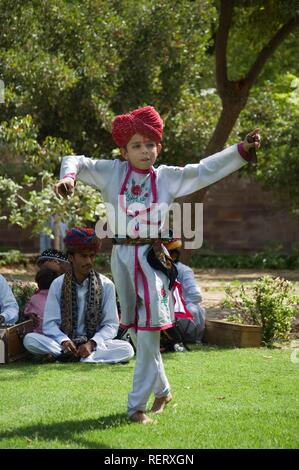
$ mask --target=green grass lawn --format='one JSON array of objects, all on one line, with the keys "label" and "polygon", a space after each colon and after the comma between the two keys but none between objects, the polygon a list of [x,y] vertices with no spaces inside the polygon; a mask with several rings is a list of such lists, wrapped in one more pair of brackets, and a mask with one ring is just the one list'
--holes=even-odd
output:
[{"label": "green grass lawn", "polygon": [[167,374],[171,384],[174,399],[157,418],[157,424],[145,426],[130,423],[126,416],[127,394],[131,387],[134,361],[124,365],[64,364],[59,363],[45,364],[14,363],[0,367],[0,448],[80,448],[91,449],[100,448],[109,449],[150,448],[155,449],[246,448],[297,448],[299,443],[299,409],[298,402],[299,364],[290,361],[291,349],[222,349],[214,347],[194,347],[194,351],[186,353],[170,353],[163,356]]}]

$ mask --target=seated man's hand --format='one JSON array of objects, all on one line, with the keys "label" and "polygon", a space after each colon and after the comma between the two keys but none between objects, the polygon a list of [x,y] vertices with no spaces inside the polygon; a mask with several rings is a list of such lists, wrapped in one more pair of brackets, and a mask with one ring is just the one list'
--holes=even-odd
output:
[{"label": "seated man's hand", "polygon": [[75,183],[74,179],[70,177],[65,177],[67,178],[64,178],[54,185],[54,191],[56,195],[61,196],[65,198],[68,196],[72,196],[74,192]]},{"label": "seated man's hand", "polygon": [[30,312],[26,315],[32,320],[33,324],[33,327],[36,328],[38,327],[40,323],[40,319],[37,314],[33,312]]},{"label": "seated man's hand", "polygon": [[63,351],[63,352],[76,357],[78,356],[78,352],[76,347],[72,340],[65,340],[67,341],[63,341],[61,344]]},{"label": "seated man's hand", "polygon": [[78,356],[85,358],[89,356],[96,348],[96,342],[93,340],[89,340],[89,341],[83,344],[78,347]]}]

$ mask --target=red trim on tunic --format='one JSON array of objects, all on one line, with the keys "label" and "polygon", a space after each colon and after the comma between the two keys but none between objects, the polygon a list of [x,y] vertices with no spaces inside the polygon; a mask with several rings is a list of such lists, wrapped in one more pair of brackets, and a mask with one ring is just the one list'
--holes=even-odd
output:
[{"label": "red trim on tunic", "polygon": [[121,322],[120,327],[126,329],[130,328],[134,328],[138,330],[155,331],[157,331],[167,329],[173,327],[177,323],[173,322],[175,323],[171,323],[157,327],[143,327],[137,326],[133,323],[127,324],[122,323]]},{"label": "red trim on tunic", "polygon": [[63,178],[63,179],[69,177],[75,180],[76,180],[76,173],[72,172],[65,174]]},{"label": "red trim on tunic", "polygon": [[[152,201],[151,206],[144,210],[134,214],[130,214],[130,213],[124,205],[125,193],[125,191],[126,185],[133,170],[133,166],[129,163],[127,173],[125,177],[124,181],[121,187],[120,194],[120,204],[121,208],[126,214],[134,216],[141,215],[148,213],[152,208],[153,205],[156,204],[157,200],[156,176],[154,169],[151,166],[148,172],[147,170],[146,173],[150,173],[151,183],[151,190],[153,197]],[[141,170],[139,171],[142,173],[145,171]]]},{"label": "red trim on tunic", "polygon": [[135,286],[136,298],[135,303],[136,301],[135,308],[135,326],[138,325],[138,246],[135,246],[134,253],[135,258],[134,261],[134,282]]},{"label": "red trim on tunic", "polygon": [[[179,295],[181,301],[185,310],[185,312],[175,312],[175,316],[181,318],[185,318],[189,319],[193,321],[193,317],[194,318],[192,314],[187,307],[185,300],[182,293],[182,286],[180,282],[176,281],[175,282],[173,289],[175,289],[177,288]],[[176,302],[175,296],[174,298],[175,302]]]},{"label": "red trim on tunic", "polygon": [[144,169],[146,170],[139,169],[135,167],[129,162],[128,165],[131,167],[132,171],[139,173],[141,173],[145,174],[150,172],[152,167],[148,168],[150,169]]},{"label": "red trim on tunic", "polygon": [[247,162],[251,161],[252,158],[250,153],[245,150],[243,142],[240,142],[237,146],[238,151],[242,158],[246,160]]}]

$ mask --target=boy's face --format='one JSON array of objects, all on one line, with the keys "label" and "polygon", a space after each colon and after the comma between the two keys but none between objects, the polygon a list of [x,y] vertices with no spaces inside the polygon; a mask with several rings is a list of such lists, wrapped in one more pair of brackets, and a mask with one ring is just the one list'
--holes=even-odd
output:
[{"label": "boy's face", "polygon": [[159,144],[140,134],[137,133],[132,136],[126,147],[121,149],[122,156],[131,163],[134,167],[138,169],[145,170],[149,169],[155,162],[159,153],[160,153],[162,147],[160,143]]}]

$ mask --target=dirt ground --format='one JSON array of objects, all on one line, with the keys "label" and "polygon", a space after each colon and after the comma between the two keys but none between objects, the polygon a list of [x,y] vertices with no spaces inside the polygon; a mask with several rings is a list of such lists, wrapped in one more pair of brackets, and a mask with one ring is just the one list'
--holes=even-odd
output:
[{"label": "dirt ground", "polygon": [[[198,284],[201,289],[203,296],[203,305],[206,309],[207,313],[207,318],[224,318],[227,313],[221,305],[222,302],[225,297],[225,288],[228,286],[236,287],[243,283],[249,286],[254,281],[263,275],[268,274],[275,277],[282,277],[291,281],[294,285],[295,290],[299,295],[299,270],[262,270],[258,271],[253,269],[194,269],[195,277]],[[30,264],[26,267],[0,267],[0,273],[8,280],[20,279],[33,281],[36,272],[36,268],[34,264]]]},{"label": "dirt ground", "polygon": [[237,287],[241,284],[248,286],[254,281],[266,274],[276,277],[281,277],[291,281],[293,283],[295,291],[299,294],[299,270],[263,270],[257,271],[253,269],[229,269],[222,268],[218,269],[195,269],[195,277],[203,295],[203,304],[207,312],[207,318],[224,318],[228,312],[221,306],[221,304],[225,297],[225,288],[229,286],[233,287]]}]

